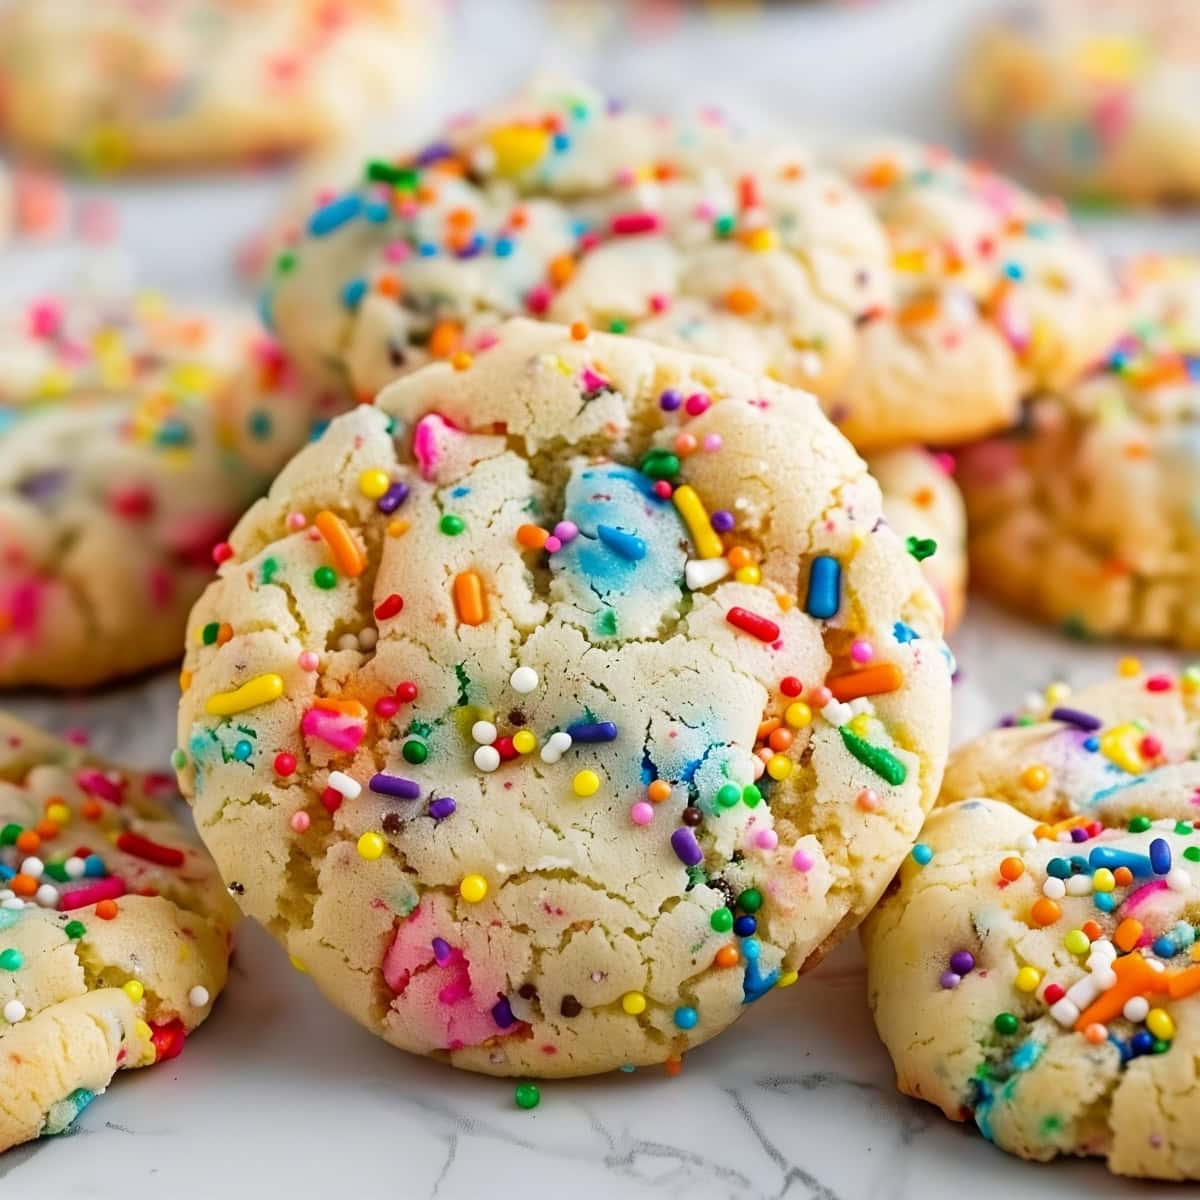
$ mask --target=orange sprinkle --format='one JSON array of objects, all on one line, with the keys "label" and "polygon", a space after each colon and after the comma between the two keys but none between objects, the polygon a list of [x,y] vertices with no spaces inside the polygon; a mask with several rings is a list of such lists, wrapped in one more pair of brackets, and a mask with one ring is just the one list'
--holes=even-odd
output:
[{"label": "orange sprinkle", "polygon": [[1014,881],[1022,876],[1025,870],[1022,860],[1014,856],[1004,858],[1000,864],[999,872],[1002,878],[1010,882]]},{"label": "orange sprinkle", "polygon": [[775,730],[769,735],[768,742],[771,749],[776,752],[781,752],[787,750],[791,745],[794,739],[794,733],[789,729],[781,727]]},{"label": "orange sprinkle", "polygon": [[41,838],[37,832],[33,830],[24,830],[16,837],[15,844],[18,850],[26,854],[33,854],[38,850],[41,844]]},{"label": "orange sprinkle", "polygon": [[98,801],[92,800],[85,800],[80,807],[80,814],[85,820],[94,821],[99,819],[102,814],[102,806]]},{"label": "orange sprinkle", "polygon": [[452,227],[468,228],[474,225],[475,219],[474,213],[470,209],[459,207],[449,211],[446,215],[446,224]]},{"label": "orange sprinkle", "polygon": [[192,680],[192,673],[188,670],[184,669],[180,671],[179,680],[179,687],[181,692],[186,692],[190,687]]},{"label": "orange sprinkle", "polygon": [[573,339],[577,341],[585,340],[588,336],[590,331],[587,323],[583,321],[574,321],[570,327],[570,332]]},{"label": "orange sprinkle", "polygon": [[43,840],[51,840],[61,832],[60,827],[56,822],[47,818],[39,822],[36,828],[36,832]]},{"label": "orange sprinkle", "polygon": [[663,780],[655,780],[649,784],[647,791],[647,795],[650,801],[656,803],[660,803],[668,799],[671,793],[671,788],[670,784]]},{"label": "orange sprinkle", "polygon": [[940,304],[937,296],[926,296],[912,300],[897,312],[897,321],[902,326],[914,326],[928,323],[937,319],[940,314]]},{"label": "orange sprinkle", "polygon": [[896,664],[884,662],[844,674],[827,678],[826,685],[836,700],[845,702],[862,697],[897,691],[903,685],[903,676]]},{"label": "orange sprinkle", "polygon": [[548,271],[551,282],[557,287],[563,287],[575,274],[576,266],[575,260],[570,255],[564,254],[556,257],[550,262]]},{"label": "orange sprinkle", "polygon": [[1126,918],[1120,922],[1113,935],[1113,942],[1119,949],[1127,953],[1135,947],[1143,931],[1143,927],[1140,922],[1132,918]]},{"label": "orange sprinkle", "polygon": [[1094,942],[1103,935],[1103,927],[1094,920],[1088,920],[1081,925],[1081,930],[1088,938],[1090,942]]},{"label": "orange sprinkle", "polygon": [[740,957],[739,953],[736,947],[731,945],[726,945],[717,951],[715,958],[716,965],[723,968],[729,968],[737,965],[739,961]]},{"label": "orange sprinkle", "polygon": [[411,522],[405,518],[394,518],[389,523],[387,527],[387,534],[391,537],[399,537],[406,533],[411,526]]},{"label": "orange sprinkle", "polygon": [[1052,925],[1061,918],[1061,908],[1055,901],[1047,897],[1041,897],[1031,906],[1030,915],[1033,923],[1040,927]]},{"label": "orange sprinkle", "polygon": [[516,532],[516,540],[518,544],[527,549],[543,549],[549,534],[546,530],[538,526],[526,523],[519,526]]},{"label": "orange sprinkle", "polygon": [[1121,866],[1114,869],[1113,873],[1116,886],[1121,887],[1127,886],[1132,883],[1133,877],[1131,869],[1125,866]]},{"label": "orange sprinkle", "polygon": [[374,285],[374,289],[379,294],[391,298],[397,298],[402,294],[403,288],[402,282],[398,276],[392,273],[384,273],[377,278]]},{"label": "orange sprinkle", "polygon": [[117,916],[119,911],[117,903],[109,898],[98,902],[95,907],[95,915],[99,918],[105,920],[112,920]]},{"label": "orange sprinkle", "polygon": [[883,189],[888,187],[898,179],[900,172],[895,162],[889,159],[881,159],[867,166],[860,174],[860,185],[866,188],[877,189]]},{"label": "orange sprinkle", "polygon": [[220,623],[216,641],[218,645],[224,645],[232,639],[233,635],[233,630],[231,625],[227,623]]},{"label": "orange sprinkle", "polygon": [[768,718],[759,724],[756,731],[756,740],[761,741],[766,739],[776,730],[782,726],[782,720],[779,718]]},{"label": "orange sprinkle", "polygon": [[668,1076],[675,1077],[681,1074],[682,1068],[682,1058],[678,1056],[672,1056],[665,1061],[665,1069]]},{"label": "orange sprinkle", "polygon": [[1180,999],[1190,995],[1200,990],[1200,963],[1173,973],[1168,977],[1167,984],[1168,993],[1172,999]]},{"label": "orange sprinkle", "polygon": [[337,565],[345,575],[355,578],[362,574],[367,564],[365,555],[353,533],[341,518],[328,510],[323,510],[314,518],[314,523],[324,539]]},{"label": "orange sprinkle", "polygon": [[787,612],[791,610],[795,603],[795,598],[789,594],[785,593],[777,593],[775,597],[777,605],[781,611]]},{"label": "orange sprinkle", "polygon": [[725,302],[728,309],[732,312],[739,315],[747,315],[755,311],[759,305],[759,299],[756,293],[748,288],[738,286],[730,289],[725,296]]},{"label": "orange sprinkle", "polygon": [[1087,1041],[1093,1045],[1100,1045],[1107,1042],[1108,1036],[1106,1027],[1102,1023],[1094,1022],[1086,1027],[1084,1031],[1084,1035]]},{"label": "orange sprinkle", "polygon": [[752,565],[754,560],[749,550],[740,546],[735,546],[729,550],[726,556],[728,562],[732,568],[736,570],[746,566]]},{"label": "orange sprinkle", "polygon": [[313,700],[313,707],[325,711],[333,712],[359,719],[365,719],[368,714],[366,707],[359,701],[352,699],[340,699],[332,697],[320,697]]},{"label": "orange sprinkle", "polygon": [[1113,960],[1112,969],[1117,976],[1117,982],[1098,997],[1080,1016],[1075,1025],[1076,1031],[1084,1031],[1091,1023],[1106,1023],[1120,1015],[1127,1001],[1138,995],[1161,993],[1168,990],[1169,982],[1165,974],[1153,969],[1141,954],[1136,951]]},{"label": "orange sprinkle", "polygon": [[447,359],[458,349],[461,331],[459,327],[455,322],[447,321],[441,321],[433,329],[428,345],[429,352],[434,358]]},{"label": "orange sprinkle", "polygon": [[460,623],[478,627],[487,620],[486,600],[482,580],[476,571],[466,571],[458,574],[454,582],[454,600]]},{"label": "orange sprinkle", "polygon": [[458,351],[451,356],[451,362],[453,369],[460,372],[469,369],[473,362],[471,354],[465,351]]},{"label": "orange sprinkle", "polygon": [[33,896],[36,892],[38,884],[36,879],[26,874],[18,873],[9,882],[8,887],[18,896]]},{"label": "orange sprinkle", "polygon": [[935,497],[933,490],[927,487],[922,487],[912,494],[912,499],[913,503],[920,507],[927,507],[933,504]]}]

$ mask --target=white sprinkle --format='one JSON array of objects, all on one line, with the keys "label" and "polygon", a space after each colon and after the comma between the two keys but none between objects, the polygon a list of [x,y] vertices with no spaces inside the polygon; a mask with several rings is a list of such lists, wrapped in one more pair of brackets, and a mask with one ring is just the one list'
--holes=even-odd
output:
[{"label": "white sprinkle", "polygon": [[1065,882],[1067,895],[1076,896],[1085,896],[1092,893],[1092,881],[1090,875],[1078,874],[1068,878]]},{"label": "white sprinkle", "polygon": [[564,731],[558,731],[551,734],[542,748],[540,755],[541,759],[544,763],[551,764],[557,763],[563,755],[572,745],[572,738]]},{"label": "white sprinkle", "polygon": [[481,771],[488,773],[494,772],[499,766],[501,762],[500,752],[490,745],[480,745],[474,753],[474,764]]},{"label": "white sprinkle", "polygon": [[72,856],[67,859],[64,864],[64,870],[69,879],[76,880],[83,877],[85,870],[85,864],[83,859],[77,856]]},{"label": "white sprinkle", "polygon": [[538,687],[540,680],[536,670],[527,666],[522,666],[515,669],[510,677],[510,684],[514,691],[520,694],[528,694],[532,692]]},{"label": "white sprinkle", "polygon": [[1042,886],[1042,891],[1043,895],[1050,899],[1057,900],[1063,898],[1066,893],[1066,884],[1062,879],[1052,876],[1046,879]]},{"label": "white sprinkle", "polygon": [[1031,831],[1020,835],[1017,841],[1017,848],[1023,851],[1033,850],[1037,844],[1037,839]]},{"label": "white sprinkle", "polygon": [[358,637],[354,634],[348,633],[342,635],[338,640],[337,646],[339,650],[346,651],[353,651],[359,648]]},{"label": "white sprinkle", "polygon": [[378,639],[378,630],[374,627],[365,627],[358,633],[358,645],[364,650],[371,650],[376,646]]},{"label": "white sprinkle", "polygon": [[1124,1017],[1131,1022],[1139,1023],[1145,1019],[1149,1011],[1149,1001],[1143,996],[1134,996],[1125,1003],[1122,1012]]},{"label": "white sprinkle", "polygon": [[41,907],[48,908],[56,908],[59,900],[59,893],[57,888],[52,885],[47,883],[40,886],[37,890],[35,896],[36,901]]},{"label": "white sprinkle", "polygon": [[848,723],[854,715],[849,705],[835,700],[830,700],[820,711],[823,718],[830,724],[839,727]]},{"label": "white sprinkle", "polygon": [[196,1008],[204,1008],[209,1002],[210,996],[208,990],[202,986],[194,986],[189,992],[188,997],[190,1005]]},{"label": "white sprinkle", "polygon": [[1174,892],[1183,893],[1191,891],[1192,885],[1190,874],[1186,869],[1179,867],[1173,867],[1166,876],[1166,882],[1169,889]]},{"label": "white sprinkle", "polygon": [[689,590],[698,591],[713,585],[728,575],[732,568],[724,557],[710,559],[687,560],[685,564],[685,583]]},{"label": "white sprinkle", "polygon": [[20,910],[24,908],[25,904],[23,900],[17,897],[11,895],[0,901],[0,907],[9,910]]},{"label": "white sprinkle", "polygon": [[1064,996],[1049,1009],[1050,1016],[1061,1025],[1068,1027],[1073,1026],[1080,1016],[1080,1009]]},{"label": "white sprinkle", "polygon": [[484,720],[479,720],[474,723],[471,730],[472,739],[481,746],[489,746],[496,740],[498,732],[494,723]]},{"label": "white sprinkle", "polygon": [[1118,981],[1116,973],[1109,968],[1096,968],[1092,970],[1092,977],[1095,981],[1099,989],[1103,992],[1114,986]]},{"label": "white sprinkle", "polygon": [[1090,1005],[1099,992],[1098,984],[1092,976],[1085,976],[1074,983],[1066,992],[1066,999],[1072,1003],[1080,1011]]},{"label": "white sprinkle", "polygon": [[41,877],[44,871],[44,864],[40,858],[30,856],[23,860],[20,870],[24,874],[36,879]]},{"label": "white sprinkle", "polygon": [[6,1021],[12,1024],[16,1024],[25,1018],[27,1009],[20,1001],[14,999],[5,1004],[3,1010],[3,1015]]},{"label": "white sprinkle", "polygon": [[361,794],[362,788],[358,782],[343,772],[337,770],[330,772],[328,779],[328,786],[338,792],[347,800],[354,800]]}]

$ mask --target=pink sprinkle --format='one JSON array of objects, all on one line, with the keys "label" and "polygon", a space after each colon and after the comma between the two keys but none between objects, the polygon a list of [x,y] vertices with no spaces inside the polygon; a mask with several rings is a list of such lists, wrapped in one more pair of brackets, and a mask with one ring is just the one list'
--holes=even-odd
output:
[{"label": "pink sprinkle", "polygon": [[601,376],[590,367],[585,367],[581,374],[584,389],[589,393],[603,391],[609,386],[608,381]]},{"label": "pink sprinkle", "polygon": [[562,543],[560,539],[550,534],[546,539],[543,547],[547,553],[554,553],[562,549]]},{"label": "pink sprinkle", "polygon": [[214,563],[219,566],[232,557],[234,552],[232,548],[228,542],[222,541],[215,544],[212,549],[212,558]]},{"label": "pink sprinkle", "polygon": [[874,655],[873,647],[870,642],[862,639],[858,639],[852,643],[850,654],[853,661],[860,664],[870,662]]},{"label": "pink sprinkle", "polygon": [[365,735],[365,726],[362,720],[349,715],[318,708],[313,708],[306,711],[301,722],[301,730],[305,736],[318,738],[337,750],[348,752],[355,751]]},{"label": "pink sprinkle", "polygon": [[1152,898],[1155,893],[1165,890],[1168,886],[1165,880],[1160,879],[1149,882],[1139,887],[1129,894],[1119,908],[1119,914],[1125,916],[1135,911]]},{"label": "pink sprinkle", "polygon": [[75,745],[86,746],[90,740],[89,732],[79,727],[72,727],[64,732],[63,736],[65,740]]},{"label": "pink sprinkle", "polygon": [[58,301],[50,298],[34,302],[30,307],[29,314],[30,333],[35,337],[42,338],[49,338],[54,336],[60,327],[62,319],[62,308]]},{"label": "pink sprinkle", "polygon": [[705,412],[711,405],[711,401],[709,397],[703,393],[694,393],[688,397],[685,403],[685,408],[688,414],[694,416],[698,416]]},{"label": "pink sprinkle", "polygon": [[754,837],[754,843],[756,847],[767,851],[774,850],[778,845],[778,834],[772,829],[762,829],[757,832]]},{"label": "pink sprinkle", "polygon": [[400,701],[394,697],[389,696],[385,696],[380,698],[375,702],[374,709],[377,715],[386,719],[392,717],[400,708]]},{"label": "pink sprinkle", "polygon": [[527,308],[536,315],[541,315],[545,313],[549,306],[552,296],[550,288],[545,285],[539,285],[530,290],[526,298]]},{"label": "pink sprinkle", "polygon": [[115,900],[126,894],[126,885],[119,876],[109,876],[91,884],[76,888],[60,891],[57,907],[59,911],[68,911],[98,903],[103,900]]},{"label": "pink sprinkle", "polygon": [[445,418],[437,414],[428,414],[418,422],[413,435],[412,450],[419,466],[422,478],[429,480],[435,477],[437,467],[443,456],[448,439],[460,433]]},{"label": "pink sprinkle", "polygon": [[114,781],[100,771],[94,768],[86,768],[79,771],[76,776],[76,782],[79,787],[88,794],[118,805],[123,802],[123,784]]},{"label": "pink sprinkle", "polygon": [[578,528],[574,522],[564,520],[557,523],[553,530],[553,535],[564,545],[568,543],[578,536]]},{"label": "pink sprinkle", "polygon": [[649,802],[641,801],[634,804],[630,810],[630,815],[634,825],[643,826],[650,824],[654,818],[654,808]]},{"label": "pink sprinkle", "polygon": [[291,512],[287,518],[287,524],[289,529],[296,531],[303,529],[307,524],[307,518],[305,514],[301,512]]},{"label": "pink sprinkle", "polygon": [[653,293],[649,298],[649,304],[652,311],[656,314],[665,312],[670,306],[670,298],[666,295],[662,293]]},{"label": "pink sprinkle", "polygon": [[832,693],[827,687],[821,686],[816,686],[811,689],[809,695],[809,702],[812,707],[819,710],[825,707],[832,699]]},{"label": "pink sprinkle", "polygon": [[390,263],[400,263],[406,260],[409,253],[409,249],[406,243],[397,241],[389,244],[385,247],[384,254],[385,259]]},{"label": "pink sprinkle", "polygon": [[653,486],[653,491],[656,496],[661,499],[670,499],[673,493],[672,485],[667,480],[657,480]]},{"label": "pink sprinkle", "polygon": [[289,823],[292,830],[297,833],[305,833],[310,827],[311,821],[309,815],[303,811],[298,811],[292,815]]},{"label": "pink sprinkle", "polygon": [[610,229],[613,234],[619,236],[655,232],[661,227],[660,217],[655,213],[647,211],[639,211],[615,215],[611,222]]},{"label": "pink sprinkle", "polygon": [[702,448],[708,452],[715,452],[720,450],[723,444],[721,435],[715,433],[711,433],[705,435],[702,441]]},{"label": "pink sprinkle", "polygon": [[301,670],[308,672],[316,671],[320,662],[318,656],[315,652],[309,651],[304,651],[298,657],[298,664]]},{"label": "pink sprinkle", "polygon": [[810,870],[814,864],[814,860],[812,856],[802,848],[797,848],[794,852],[792,858],[792,865],[797,871],[806,872]]}]

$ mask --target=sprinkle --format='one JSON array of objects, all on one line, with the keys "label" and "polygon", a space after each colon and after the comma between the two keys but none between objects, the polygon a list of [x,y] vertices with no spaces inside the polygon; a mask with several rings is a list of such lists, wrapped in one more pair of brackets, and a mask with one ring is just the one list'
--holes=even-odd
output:
[{"label": "sprinkle", "polygon": [[826,685],[836,700],[845,702],[862,697],[897,691],[903,685],[903,676],[899,668],[893,663],[881,663],[864,669],[826,678]]},{"label": "sprinkle", "polygon": [[670,840],[672,848],[679,859],[685,866],[697,866],[704,860],[704,853],[692,829],[682,826],[673,831]]},{"label": "sprinkle", "polygon": [[176,848],[163,845],[131,831],[120,833],[116,843],[119,850],[138,858],[160,865],[175,868],[181,867],[186,859],[184,853]]},{"label": "sprinkle", "polygon": [[696,491],[689,485],[684,484],[674,490],[672,499],[679,514],[685,523],[700,559],[714,559],[723,556],[724,549],[720,538],[712,528],[709,516]]},{"label": "sprinkle", "polygon": [[727,560],[721,556],[708,559],[688,559],[685,564],[685,582],[688,589],[694,591],[701,590],[718,582],[730,573],[731,567]]},{"label": "sprinkle", "polygon": [[1043,897],[1035,901],[1030,910],[1030,916],[1034,925],[1041,927],[1052,925],[1061,918],[1061,909],[1056,901],[1047,897]]},{"label": "sprinkle", "polygon": [[369,831],[362,834],[357,841],[357,850],[360,857],[367,861],[375,861],[381,858],[386,848],[386,840],[380,832]]},{"label": "sprinkle", "polygon": [[578,772],[574,777],[572,783],[572,789],[575,795],[582,798],[586,798],[595,794],[599,789],[601,781],[598,775],[590,769],[585,769]]},{"label": "sprinkle", "polygon": [[635,825],[642,826],[648,825],[653,821],[655,812],[653,805],[646,801],[638,801],[631,806],[630,813],[631,820]]},{"label": "sprinkle", "polygon": [[619,236],[655,232],[661,227],[660,217],[655,213],[648,211],[635,211],[615,215],[610,222],[610,229],[613,234]]},{"label": "sprinkle", "polygon": [[344,772],[336,770],[330,772],[327,782],[328,787],[332,788],[347,800],[356,800],[361,793],[362,789],[360,784]]},{"label": "sprinkle", "polygon": [[479,903],[486,897],[488,890],[487,880],[479,874],[469,874],[462,879],[459,888],[459,893],[463,900],[472,904]]},{"label": "sprinkle", "polygon": [[550,735],[542,749],[540,757],[544,763],[551,764],[558,762],[561,757],[572,745],[572,740],[569,734],[563,731],[556,731]]},{"label": "sprinkle", "polygon": [[457,575],[454,582],[454,600],[460,622],[470,626],[481,626],[487,619],[486,601],[482,579],[476,571],[465,571]]},{"label": "sprinkle", "polygon": [[512,740],[514,748],[518,754],[522,755],[531,753],[537,746],[537,738],[531,731],[524,729],[514,734]]},{"label": "sprinkle", "polygon": [[898,786],[904,783],[907,777],[907,769],[904,763],[887,749],[870,743],[855,733],[846,725],[840,725],[839,731],[846,747],[852,756],[894,786]]},{"label": "sprinkle", "polygon": [[510,685],[517,693],[522,695],[532,693],[539,685],[539,676],[536,670],[528,666],[522,666],[515,669],[510,677]]},{"label": "sprinkle", "polygon": [[342,518],[326,509],[315,516],[314,524],[320,532],[340,570],[349,577],[356,578],[363,573],[367,564],[366,557],[356,538]]},{"label": "sprinkle", "polygon": [[767,618],[736,605],[726,612],[725,618],[728,623],[765,643],[775,642],[780,636],[779,626]]},{"label": "sprinkle", "polygon": [[374,615],[377,620],[385,620],[396,616],[403,608],[404,603],[403,599],[399,594],[391,593],[374,609]]},{"label": "sprinkle", "polygon": [[499,751],[492,745],[478,746],[474,753],[473,760],[476,767],[484,773],[492,773],[500,767],[501,759]]},{"label": "sprinkle", "polygon": [[421,787],[416,781],[385,773],[375,773],[369,781],[369,787],[372,792],[405,800],[413,800],[418,799],[421,793]]},{"label": "sprinkle", "polygon": [[230,716],[278,699],[284,693],[284,680],[277,674],[267,672],[248,681],[233,691],[211,694],[206,701],[206,712],[214,716]]},{"label": "sprinkle", "polygon": [[646,554],[646,544],[641,538],[611,526],[600,524],[595,528],[600,541],[620,557],[628,561],[634,562],[642,560]]},{"label": "sprinkle", "polygon": [[825,555],[819,555],[814,558],[811,566],[806,601],[806,612],[811,616],[821,619],[829,619],[835,616],[840,609],[841,567],[838,559]]},{"label": "sprinkle", "polygon": [[7,1022],[11,1024],[17,1024],[25,1018],[27,1011],[23,1003],[15,999],[7,1002],[0,1011]]},{"label": "sprinkle", "polygon": [[393,482],[377,501],[376,508],[382,515],[391,515],[408,497],[410,490],[408,485],[403,482]]},{"label": "sprinkle", "polygon": [[544,549],[549,535],[546,530],[536,525],[527,523],[519,526],[516,532],[516,540],[518,544],[527,549]]},{"label": "sprinkle", "polygon": [[1025,966],[1019,969],[1015,978],[1015,985],[1018,990],[1027,993],[1035,992],[1041,981],[1042,975],[1036,968]]},{"label": "sprinkle", "polygon": [[1100,718],[1073,708],[1059,706],[1051,710],[1050,718],[1073,726],[1087,732],[1095,732],[1103,726]]},{"label": "sprinkle", "polygon": [[429,814],[436,822],[446,819],[456,811],[456,803],[454,799],[449,797],[440,797],[431,802],[429,806]]},{"label": "sprinkle", "polygon": [[313,213],[309,220],[308,231],[313,237],[324,237],[355,218],[361,213],[363,206],[362,197],[352,193],[343,196]]},{"label": "sprinkle", "polygon": [[932,859],[934,853],[931,847],[923,843],[917,843],[913,848],[911,855],[914,861],[921,866],[926,866]]},{"label": "sprinkle", "polygon": [[577,723],[568,726],[567,731],[571,738],[573,743],[593,743],[610,742],[616,740],[618,733],[617,727],[614,722],[607,721],[594,723]]},{"label": "sprinkle", "polygon": [[540,1091],[536,1084],[529,1082],[523,1082],[516,1085],[514,1092],[514,1100],[518,1108],[525,1110],[532,1110],[540,1104]]},{"label": "sprinkle", "polygon": [[311,819],[307,813],[303,811],[296,811],[289,820],[289,827],[296,833],[301,834],[307,832],[311,825]]}]

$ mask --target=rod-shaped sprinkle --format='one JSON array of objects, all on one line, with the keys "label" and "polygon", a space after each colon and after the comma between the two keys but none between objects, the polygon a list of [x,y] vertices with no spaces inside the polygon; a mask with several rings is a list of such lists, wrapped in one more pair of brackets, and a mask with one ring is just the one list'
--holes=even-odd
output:
[{"label": "rod-shaped sprinkle", "polygon": [[808,614],[819,619],[829,619],[835,616],[840,609],[841,591],[841,567],[837,559],[827,555],[818,555],[813,560],[811,565],[805,607]]},{"label": "rod-shaped sprinkle", "polygon": [[367,564],[366,556],[353,533],[342,518],[326,509],[315,516],[314,523],[324,539],[339,569],[348,577],[355,578],[362,574]]},{"label": "rod-shaped sprinkle", "polygon": [[454,600],[458,617],[461,623],[472,626],[482,625],[487,620],[487,605],[482,580],[476,571],[464,571],[456,576],[453,587]]},{"label": "rod-shaped sprinkle", "polygon": [[635,562],[644,559],[646,554],[646,545],[642,538],[612,526],[601,524],[596,527],[597,536],[602,543],[620,557],[628,561]]},{"label": "rod-shaped sprinkle", "polygon": [[826,678],[826,685],[836,700],[846,702],[857,698],[896,691],[903,685],[903,675],[894,663],[879,663],[862,669]]},{"label": "rod-shaped sprinkle", "polygon": [[779,626],[767,618],[739,606],[735,606],[727,611],[725,619],[731,625],[765,643],[775,642],[780,636]]},{"label": "rod-shaped sprinkle", "polygon": [[230,716],[279,699],[284,691],[284,681],[280,675],[273,673],[265,673],[251,679],[233,691],[210,694],[205,704],[206,712],[214,716]]},{"label": "rod-shaped sprinkle", "polygon": [[711,525],[709,515],[694,488],[685,484],[675,489],[672,498],[678,512],[685,524],[701,559],[711,559],[721,557],[725,551],[720,538]]},{"label": "rod-shaped sprinkle", "polygon": [[406,800],[414,800],[419,798],[421,794],[421,786],[415,781],[402,777],[392,775],[380,772],[372,776],[369,783],[370,790],[376,793]]}]

